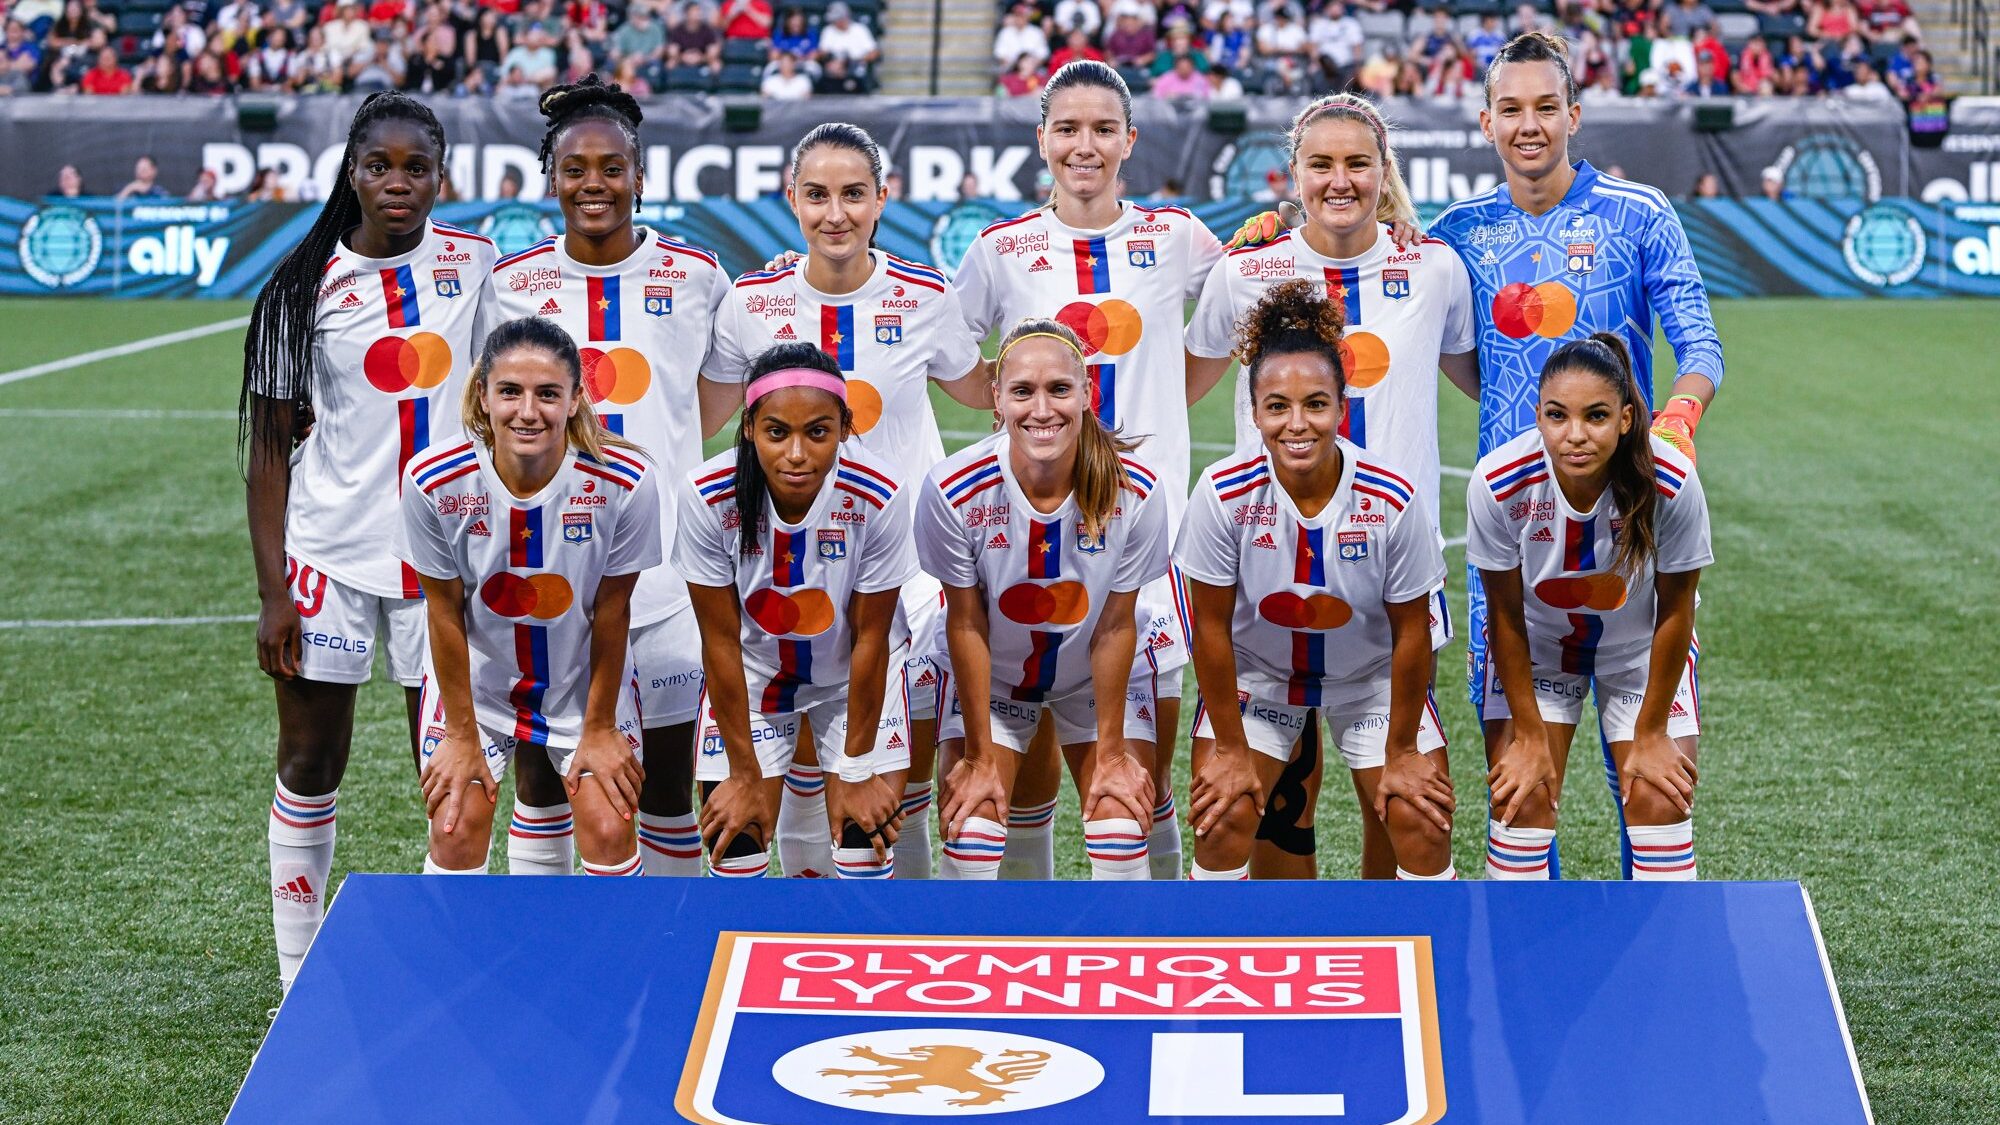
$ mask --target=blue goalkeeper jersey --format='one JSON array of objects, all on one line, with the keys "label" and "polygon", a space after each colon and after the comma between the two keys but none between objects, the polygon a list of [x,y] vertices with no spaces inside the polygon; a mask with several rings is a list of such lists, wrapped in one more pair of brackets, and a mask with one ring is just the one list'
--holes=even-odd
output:
[{"label": "blue goalkeeper jersey", "polygon": [[1483,455],[1535,426],[1539,374],[1548,356],[1563,343],[1601,331],[1616,331],[1625,338],[1641,385],[1650,391],[1653,324],[1656,315],[1675,354],[1678,373],[1701,373],[1720,386],[1724,363],[1704,286],[1680,221],[1664,194],[1651,187],[1602,173],[1580,161],[1572,186],[1557,206],[1536,217],[1515,206],[1505,183],[1445,209],[1426,232],[1452,246],[1466,265],[1473,287],[1481,377],[1479,455]]}]

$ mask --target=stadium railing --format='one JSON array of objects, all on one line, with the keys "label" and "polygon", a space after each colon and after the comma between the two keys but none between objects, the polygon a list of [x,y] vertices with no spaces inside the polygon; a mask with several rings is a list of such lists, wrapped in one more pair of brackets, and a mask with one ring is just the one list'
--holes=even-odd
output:
[{"label": "stadium railing", "polygon": [[1978,82],[1980,94],[1986,95],[1995,93],[1996,79],[2000,79],[2000,45],[1993,41],[1991,7],[1986,0],[1952,0],[1952,20],[1960,27],[1960,47],[1970,55],[1974,75]]}]

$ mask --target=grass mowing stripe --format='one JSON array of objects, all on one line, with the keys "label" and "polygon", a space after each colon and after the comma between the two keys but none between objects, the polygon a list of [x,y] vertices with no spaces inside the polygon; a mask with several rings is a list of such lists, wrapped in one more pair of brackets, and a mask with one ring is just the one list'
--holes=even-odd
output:
[{"label": "grass mowing stripe", "polygon": [[91,351],[6,372],[0,374],[0,386],[48,374],[80,367],[105,360],[144,352],[248,326],[251,318],[243,316]]},{"label": "grass mowing stripe", "polygon": [[254,623],[258,620],[256,614],[180,617],[132,617],[71,620],[38,620],[32,619],[0,620],[0,630],[8,629],[115,628],[168,626],[189,626]]},{"label": "grass mowing stripe", "polygon": [[236,420],[236,412],[217,410],[47,408],[0,408],[0,418],[102,420]]}]

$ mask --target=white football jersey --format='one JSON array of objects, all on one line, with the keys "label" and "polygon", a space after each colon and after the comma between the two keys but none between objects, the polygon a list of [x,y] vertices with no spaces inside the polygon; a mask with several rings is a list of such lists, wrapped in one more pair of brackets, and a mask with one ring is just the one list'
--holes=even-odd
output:
[{"label": "white football jersey", "polygon": [[713,351],[704,372],[713,380],[742,382],[754,356],[779,343],[813,343],[837,360],[846,379],[858,445],[888,463],[899,480],[919,481],[945,454],[928,391],[929,380],[954,380],[968,373],[981,359],[979,344],[965,324],[956,295],[938,270],[871,250],[874,268],[869,280],[851,295],[835,296],[820,293],[807,283],[805,260],[778,271],[749,273],[738,279],[718,314]]},{"label": "white football jersey", "polygon": [[1010,437],[1004,430],[946,458],[933,471],[921,491],[915,518],[917,551],[924,570],[950,587],[980,587],[987,603],[993,693],[1032,703],[1066,694],[1090,681],[1089,645],[1106,599],[1113,593],[1134,591],[1168,570],[1168,529],[1161,490],[1151,469],[1130,457],[1122,458],[1129,485],[1101,536],[1086,535],[1071,496],[1053,513],[1042,514],[1028,504],[1009,468]]},{"label": "white football jersey", "polygon": [[[642,245],[624,261],[609,267],[584,266],[569,257],[558,234],[496,263],[480,320],[485,330],[521,316],[540,316],[559,325],[574,339],[582,355],[586,390],[605,426],[640,446],[667,481],[677,481],[702,460],[697,379],[709,354],[714,317],[729,283],[712,253],[641,227]],[[684,580],[668,566],[643,574],[633,597],[633,626],[663,621],[688,604]],[[665,539],[672,543],[674,514],[672,488],[658,490]]]},{"label": "white football jersey", "polygon": [[[1263,245],[1235,250],[1214,266],[1187,330],[1187,349],[1196,356],[1220,358],[1236,352],[1236,325],[1270,287],[1292,278],[1305,278],[1343,302],[1346,326],[1340,346],[1347,383],[1348,415],[1340,433],[1370,455],[1409,470],[1435,524],[1441,495],[1438,426],[1439,356],[1474,351],[1476,344],[1469,277],[1455,250],[1429,237],[1401,252],[1384,232],[1366,253],[1351,259],[1328,258],[1313,250],[1296,230]],[[1236,442],[1246,452],[1262,444],[1251,418],[1246,372],[1239,368],[1236,384]]]},{"label": "white football jersey", "polygon": [[592,616],[600,579],[658,566],[662,552],[656,482],[643,460],[623,450],[607,449],[602,462],[573,450],[551,481],[533,497],[514,498],[495,471],[486,447],[467,440],[417,459],[407,472],[402,498],[401,557],[422,574],[465,582],[465,621],[474,705],[481,728],[537,745],[574,748],[581,730],[589,684]]},{"label": "white football jersey", "polygon": [[799,689],[829,686],[844,689],[850,678],[853,631],[849,616],[851,596],[897,589],[918,573],[908,497],[885,460],[844,442],[833,472],[828,475],[812,507],[797,524],[781,521],[767,498],[763,507],[765,529],[758,547],[746,556],[741,550],[735,450],[731,449],[707,460],[684,479],[678,491],[679,533],[672,550],[676,568],[691,584],[736,588],[740,603],[742,657],[751,706],[763,714],[786,714],[800,709]]},{"label": "white football jersey", "polygon": [[1297,706],[1342,706],[1378,695],[1390,676],[1393,638],[1385,605],[1423,598],[1446,577],[1443,554],[1423,500],[1404,473],[1385,467],[1347,440],[1339,440],[1342,474],[1330,501],[1315,517],[1305,517],[1273,473],[1267,453],[1241,450],[1207,469],[1197,484],[1173,554],[1184,576],[1213,586],[1237,586],[1232,628],[1240,689],[1260,700]]},{"label": "white football jersey", "polygon": [[1541,433],[1532,429],[1482,457],[1468,486],[1467,562],[1484,571],[1520,570],[1531,661],[1537,666],[1583,675],[1615,674],[1647,667],[1656,623],[1655,574],[1694,571],[1713,563],[1705,496],[1692,462],[1659,438],[1649,438],[1655,463],[1655,551],[1651,563],[1628,577],[1613,570],[1617,535],[1624,525],[1609,488],[1588,513],[1570,507],[1551,471]]},{"label": "white football jersey", "polygon": [[458,393],[476,357],[475,321],[481,292],[497,252],[485,237],[433,222],[414,252],[391,259],[368,259],[341,245],[325,265],[315,311],[312,386],[314,427],[293,457],[285,531],[286,552],[293,558],[358,590],[388,598],[414,598],[420,594],[415,575],[392,552],[402,471],[435,437],[441,441],[460,431]]},{"label": "white football jersey", "polygon": [[1169,521],[1177,520],[1185,502],[1191,460],[1182,336],[1186,301],[1197,296],[1222,252],[1220,243],[1189,211],[1176,207],[1147,208],[1128,202],[1113,225],[1098,231],[1077,230],[1057,221],[1052,209],[1043,209],[987,227],[969,248],[953,280],[973,333],[981,338],[996,328],[1003,334],[1023,317],[1050,317],[1070,326],[1084,343],[1094,406],[1100,418],[1130,439],[1144,439],[1137,452],[1166,478]]}]

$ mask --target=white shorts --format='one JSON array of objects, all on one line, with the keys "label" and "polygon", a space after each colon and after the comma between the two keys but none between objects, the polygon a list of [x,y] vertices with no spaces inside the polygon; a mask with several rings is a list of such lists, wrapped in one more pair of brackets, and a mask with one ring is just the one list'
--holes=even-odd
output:
[{"label": "white shorts", "polygon": [[703,679],[701,638],[691,603],[663,620],[630,629],[629,641],[639,679],[643,725],[650,729],[690,722],[697,716]]},{"label": "white shorts", "polygon": [[[1545,722],[1574,726],[1580,720],[1584,700],[1595,682],[1601,729],[1605,741],[1614,743],[1632,740],[1649,673],[1642,667],[1629,672],[1594,676],[1562,672],[1538,666],[1533,669],[1533,681],[1539,708]],[[1682,668],[1668,718],[1667,733],[1672,738],[1695,736],[1700,732],[1697,658],[1692,649]],[[1494,662],[1489,659],[1486,663],[1485,700],[1480,712],[1486,721],[1512,717],[1510,709],[1494,669]]]},{"label": "white shorts", "polygon": [[[989,700],[990,732],[994,743],[1025,754],[1044,710],[1050,712],[1060,746],[1094,743],[1098,738],[1093,687],[1087,682],[1064,696],[1039,702],[1016,701],[997,691]],[[1154,742],[1156,735],[1152,674],[1135,672],[1127,683],[1124,724],[1126,738],[1131,741]],[[942,667],[940,678],[940,715],[938,741],[965,738],[963,715],[955,681],[948,667]]]},{"label": "white shorts", "polygon": [[1446,598],[1446,586],[1442,583],[1428,595],[1429,611],[1429,622],[1433,652],[1441,651],[1453,638],[1454,629]]},{"label": "white shorts", "polygon": [[1191,660],[1191,641],[1186,627],[1187,613],[1184,582],[1178,568],[1170,567],[1168,573],[1144,585],[1139,592],[1137,605],[1139,652],[1134,668],[1160,673],[1162,679],[1178,678],[1178,672]]},{"label": "white shorts", "polygon": [[912,721],[937,719],[938,713],[938,687],[940,662],[932,658],[944,651],[943,628],[944,610],[941,584],[925,575],[931,590],[921,601],[908,595],[921,584],[916,580],[905,584],[902,608],[909,633],[909,647],[904,656],[903,667],[909,702],[908,718]]},{"label": "white shorts", "polygon": [[[802,715],[809,719],[821,770],[837,774],[839,761],[846,752],[848,728],[848,689],[844,684],[801,693],[798,711],[769,715],[753,711],[749,714],[751,738],[762,778],[784,775],[791,763],[798,743]],[[910,763],[906,692],[900,676],[891,674],[873,748],[865,757],[872,775],[907,769]],[[697,781],[720,781],[729,778],[730,769],[724,741],[713,715],[708,694],[703,690],[699,703],[699,735],[696,775]]]},{"label": "white shorts", "polygon": [[356,685],[368,682],[378,639],[386,636],[389,675],[404,687],[421,686],[428,620],[422,598],[393,598],[363,592],[287,556],[287,584],[301,619],[301,675],[311,681]]},{"label": "white shorts", "polygon": [[[419,714],[426,719],[420,744],[420,772],[427,768],[446,735],[443,705],[434,678],[424,677]],[[479,732],[487,767],[496,785],[505,774],[517,749],[535,746],[482,723]],[[639,690],[635,675],[627,669],[627,687],[618,693],[617,726],[635,757],[642,757]],[[574,747],[543,746],[559,775],[567,777],[575,751]]]},{"label": "white shorts", "polygon": [[[1319,708],[1332,734],[1334,743],[1350,769],[1380,768],[1386,760],[1386,735],[1389,722],[1389,696],[1386,690],[1377,696],[1354,703]],[[1313,708],[1274,703],[1238,696],[1247,743],[1253,750],[1281,761],[1289,761]],[[1427,693],[1417,732],[1417,750],[1427,754],[1446,745],[1433,697]],[[1191,737],[1213,740],[1215,731],[1205,706],[1198,703]]]}]

